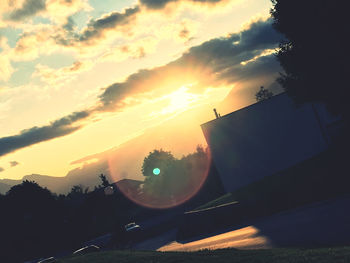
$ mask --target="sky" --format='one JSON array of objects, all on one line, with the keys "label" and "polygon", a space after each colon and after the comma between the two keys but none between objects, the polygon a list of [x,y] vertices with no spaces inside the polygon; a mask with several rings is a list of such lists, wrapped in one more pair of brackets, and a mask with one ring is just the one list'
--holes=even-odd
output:
[{"label": "sky", "polygon": [[[0,5],[0,178],[18,179],[28,174],[41,174],[53,176],[64,176],[78,165],[76,160],[105,151],[138,137],[151,129],[162,129],[167,121],[196,108],[220,108],[222,101],[232,101],[239,90],[249,89],[247,83],[274,77],[281,70],[273,54],[282,38],[273,28],[269,13],[272,6],[270,0],[112,0],[1,0]],[[214,117],[213,112],[203,111],[200,120],[209,121]],[[194,125],[193,121],[178,122],[178,127]],[[238,101],[236,106],[249,103],[249,101]],[[196,145],[188,145],[194,150]]]}]

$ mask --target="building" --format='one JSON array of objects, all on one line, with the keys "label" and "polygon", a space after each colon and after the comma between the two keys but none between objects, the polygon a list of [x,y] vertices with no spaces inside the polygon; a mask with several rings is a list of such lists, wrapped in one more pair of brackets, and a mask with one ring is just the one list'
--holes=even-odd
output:
[{"label": "building", "polygon": [[254,104],[208,122],[201,125],[205,137],[211,151],[213,160],[219,173],[226,191],[231,192],[241,187],[288,168],[325,150],[331,144],[334,128],[340,119],[331,115],[322,104],[309,103],[297,106],[285,92],[271,98]]}]

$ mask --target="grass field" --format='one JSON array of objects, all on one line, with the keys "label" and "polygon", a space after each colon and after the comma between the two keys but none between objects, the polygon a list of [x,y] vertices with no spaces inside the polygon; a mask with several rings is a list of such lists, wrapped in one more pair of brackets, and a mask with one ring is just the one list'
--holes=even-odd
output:
[{"label": "grass field", "polygon": [[88,262],[95,263],[166,263],[193,263],[197,262],[204,263],[260,263],[303,263],[309,263],[350,262],[350,247],[341,247],[337,248],[298,249],[279,249],[257,250],[238,250],[234,249],[212,250],[207,250],[196,252],[166,252],[144,251],[119,251],[101,252],[87,255],[61,259],[60,263],[84,263]]}]

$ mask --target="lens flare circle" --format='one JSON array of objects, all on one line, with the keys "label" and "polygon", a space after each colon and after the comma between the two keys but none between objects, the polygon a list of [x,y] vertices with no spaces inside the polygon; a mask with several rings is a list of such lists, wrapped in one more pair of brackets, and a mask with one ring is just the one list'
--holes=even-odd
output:
[{"label": "lens flare circle", "polygon": [[154,176],[155,175],[159,175],[160,173],[160,169],[158,168],[154,168],[153,171]]},{"label": "lens flare circle", "polygon": [[198,160],[193,160],[192,163],[188,163],[191,171],[186,174],[176,173],[172,180],[166,182],[166,184],[158,184],[158,188],[153,188],[149,186],[157,185],[157,182],[162,182],[167,175],[162,175],[159,168],[153,168],[153,174],[158,176],[152,176],[140,178],[140,180],[136,180],[129,178],[125,174],[121,174],[118,165],[120,162],[117,157],[109,157],[108,160],[109,172],[117,187],[124,196],[135,203],[142,206],[154,209],[166,209],[178,206],[188,201],[198,193],[202,187],[208,176],[211,160],[211,155],[209,150],[202,158],[202,164],[198,166]]}]

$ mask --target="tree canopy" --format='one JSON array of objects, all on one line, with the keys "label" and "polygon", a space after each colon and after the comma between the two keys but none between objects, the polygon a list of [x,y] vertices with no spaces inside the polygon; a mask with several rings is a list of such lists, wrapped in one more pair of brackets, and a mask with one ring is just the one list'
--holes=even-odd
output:
[{"label": "tree canopy", "polygon": [[274,19],[274,27],[288,39],[281,44],[278,52],[277,57],[284,71],[277,81],[285,88],[289,95],[293,97],[297,103],[301,103],[313,101],[320,101],[325,103],[332,112],[341,114],[349,119],[350,105],[347,93],[349,88],[348,79],[350,68],[348,65],[350,54],[348,40],[348,14],[347,1],[343,0],[328,0],[324,1],[312,0],[305,1],[303,0],[272,0],[273,6],[271,13]]},{"label": "tree canopy", "polygon": [[271,98],[273,95],[273,93],[269,90],[265,88],[262,86],[261,86],[259,91],[255,94],[256,100],[257,102],[261,101]]},{"label": "tree canopy", "polygon": [[[194,196],[200,188],[206,179],[210,162],[207,154],[201,146],[198,146],[196,152],[184,156],[180,159],[175,158],[170,152],[164,151],[161,149],[150,152],[148,156],[144,158],[142,169],[142,173],[146,176],[143,187],[143,192],[142,199],[147,201],[147,203],[156,207],[163,207],[179,205]],[[159,168],[160,173],[153,173],[154,168]]]},{"label": "tree canopy", "polygon": [[[117,191],[107,196],[104,191],[104,185],[109,184],[106,176],[99,175],[102,185],[91,191],[81,185],[75,185],[67,195],[57,195],[33,181],[24,181],[20,184],[14,186],[4,195],[0,195],[0,205],[1,211],[0,224],[2,228],[0,239],[0,262],[22,262],[36,258],[50,256],[58,252],[71,250],[79,246],[85,241],[109,232],[113,232],[114,244],[123,246],[122,237],[112,231],[122,227],[129,220],[129,216],[137,206]],[[137,208],[141,213],[143,209]]]},{"label": "tree canopy", "polygon": [[150,152],[148,156],[144,158],[143,166],[142,167],[142,174],[145,176],[149,176],[153,175],[153,170],[158,168],[161,174],[166,172],[171,164],[173,163],[175,159],[173,155],[170,152],[164,151],[162,149],[158,150],[155,150],[151,152]]},{"label": "tree canopy", "polygon": [[99,177],[101,181],[101,183],[100,187],[108,187],[110,184],[106,176],[102,174],[101,173]]}]

